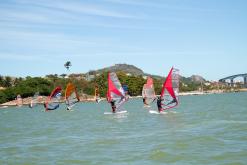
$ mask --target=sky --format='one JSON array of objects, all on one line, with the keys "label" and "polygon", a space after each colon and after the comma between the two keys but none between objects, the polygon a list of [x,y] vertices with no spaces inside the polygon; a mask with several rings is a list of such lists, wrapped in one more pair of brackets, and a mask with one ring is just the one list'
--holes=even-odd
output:
[{"label": "sky", "polygon": [[236,74],[247,73],[247,0],[144,0],[22,0],[0,0],[0,75],[7,75],[20,77],[33,76],[44,76],[48,74],[57,74],[68,73],[63,65],[67,61],[71,61],[72,65],[69,73],[84,73],[88,71],[110,66],[116,64],[123,63],[135,65],[147,73],[165,76],[173,66],[179,69],[181,75],[188,77],[192,75],[200,75],[209,80],[217,80],[224,77]]}]

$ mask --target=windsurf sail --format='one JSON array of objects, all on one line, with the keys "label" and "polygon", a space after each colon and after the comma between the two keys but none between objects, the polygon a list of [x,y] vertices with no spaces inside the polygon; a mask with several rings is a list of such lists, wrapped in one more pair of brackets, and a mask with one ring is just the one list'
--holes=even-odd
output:
[{"label": "windsurf sail", "polygon": [[57,87],[52,91],[50,95],[46,100],[45,105],[46,111],[50,110],[54,110],[58,108],[59,106],[59,102],[61,98],[61,90],[62,90],[60,86]]},{"label": "windsurf sail", "polygon": [[70,110],[76,103],[80,101],[80,99],[75,86],[71,83],[68,83],[66,88],[65,95],[66,102],[67,108],[67,110]]},{"label": "windsurf sail", "polygon": [[21,95],[18,94],[16,98],[16,105],[19,106],[19,107],[23,105],[23,100],[21,96]]},{"label": "windsurf sail", "polygon": [[128,90],[128,85],[122,85],[122,87],[125,93],[125,95],[128,95],[129,89]]},{"label": "windsurf sail", "polygon": [[101,100],[101,99],[98,86],[96,84],[95,89],[95,100],[98,104]]},{"label": "windsurf sail", "polygon": [[32,108],[36,106],[37,106],[38,101],[40,96],[39,97],[39,92],[36,92],[33,97],[32,97],[30,102],[29,107]]},{"label": "windsurf sail", "polygon": [[153,79],[150,77],[148,77],[147,82],[148,83],[144,84],[142,92],[142,95],[144,102],[145,105],[150,105],[156,98],[154,87],[153,83]]},{"label": "windsurf sail", "polygon": [[178,105],[178,101],[179,85],[179,70],[172,67],[163,85],[161,93],[161,102],[162,110],[166,110],[174,107]]},{"label": "windsurf sail", "polygon": [[116,74],[117,73],[111,72],[109,72],[108,75],[108,84],[107,99],[109,103],[113,103],[113,101],[116,107],[116,110],[119,110],[120,106],[124,104],[127,100],[126,95],[125,97],[125,92]]}]

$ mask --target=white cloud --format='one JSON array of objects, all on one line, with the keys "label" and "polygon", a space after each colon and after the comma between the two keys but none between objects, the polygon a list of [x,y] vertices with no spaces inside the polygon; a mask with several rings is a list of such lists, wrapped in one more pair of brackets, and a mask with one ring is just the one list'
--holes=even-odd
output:
[{"label": "white cloud", "polygon": [[28,1],[24,0],[22,1],[17,1],[15,2],[26,6],[32,8],[37,7],[41,8],[46,9],[56,10],[56,12],[64,12],[72,14],[83,14],[95,16],[109,17],[118,18],[139,18],[134,15],[130,13],[129,15],[127,12],[121,12],[108,7],[102,5],[90,4],[80,2],[76,1],[51,1],[47,0],[41,1]]},{"label": "white cloud", "polygon": [[0,55],[0,59],[3,60],[8,60],[23,61],[44,61],[45,59],[40,57],[40,56],[31,55],[25,54],[19,54],[9,53],[5,53],[1,52]]}]

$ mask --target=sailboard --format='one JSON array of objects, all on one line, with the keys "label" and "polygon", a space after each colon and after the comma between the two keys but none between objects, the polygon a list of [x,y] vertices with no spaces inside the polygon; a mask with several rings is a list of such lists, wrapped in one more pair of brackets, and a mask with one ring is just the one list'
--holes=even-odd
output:
[{"label": "sailboard", "polygon": [[153,83],[153,79],[150,77],[149,78],[148,76],[147,83],[143,85],[142,95],[143,99],[144,106],[150,106],[150,104],[154,102],[156,98],[154,87]]},{"label": "sailboard", "polygon": [[38,100],[40,96],[39,97],[39,92],[36,92],[33,97],[32,97],[30,102],[29,107],[32,108],[36,106],[37,106]]},{"label": "sailboard", "polygon": [[115,72],[109,72],[108,75],[108,85],[107,98],[108,102],[113,106],[111,107],[115,107],[117,113],[118,112],[120,111],[120,108],[128,99],[125,94],[125,92]]},{"label": "sailboard", "polygon": [[154,110],[150,110],[149,113],[152,114],[168,114],[166,113],[168,112],[164,111],[159,112]]},{"label": "sailboard", "polygon": [[80,99],[75,86],[71,83],[68,83],[66,88],[65,95],[66,102],[67,108],[67,110],[71,110],[74,105],[78,102],[80,101]]},{"label": "sailboard", "polygon": [[105,115],[109,115],[120,114],[124,114],[128,112],[129,111],[123,110],[121,111],[116,111],[115,113],[111,112],[104,112]]},{"label": "sailboard", "polygon": [[0,108],[2,109],[7,108],[9,107],[5,105],[6,106],[1,106],[0,104]]},{"label": "sailboard", "polygon": [[160,98],[161,99],[161,103],[162,111],[176,107],[178,104],[179,83],[179,70],[172,67],[163,85]]},{"label": "sailboard", "polygon": [[21,95],[18,94],[16,98],[16,105],[19,107],[23,105],[23,100],[21,96]]},{"label": "sailboard", "polygon": [[60,86],[57,87],[52,91],[50,95],[46,100],[45,104],[44,105],[46,109],[46,111],[53,110],[57,109],[59,106],[59,102],[61,98],[61,90],[62,90]]}]

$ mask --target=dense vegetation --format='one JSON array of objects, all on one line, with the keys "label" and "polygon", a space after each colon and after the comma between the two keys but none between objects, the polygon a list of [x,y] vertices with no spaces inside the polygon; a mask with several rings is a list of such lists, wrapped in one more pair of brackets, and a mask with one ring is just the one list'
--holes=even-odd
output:
[{"label": "dense vegetation", "polygon": [[[77,76],[70,75],[69,78],[65,78],[66,75],[62,75],[58,76],[57,74],[53,75],[48,75],[44,78],[38,77],[26,77],[25,79],[21,78],[16,78],[14,79],[8,76],[4,77],[0,76],[0,86],[5,88],[4,90],[0,90],[0,104],[15,99],[18,94],[19,94],[23,97],[33,96],[35,92],[39,91],[41,95],[45,95],[48,96],[53,89],[57,86],[61,86],[64,92],[67,82],[72,82],[77,88],[80,96],[85,94],[90,95],[94,95],[95,85],[98,85],[101,97],[105,97],[107,89],[107,72],[103,72],[103,73],[97,76],[90,81],[86,81],[85,79],[76,77]],[[142,76],[130,76],[121,71],[117,73],[119,79],[123,85],[127,85],[129,90],[129,95],[134,96],[141,95],[143,86],[146,81]],[[180,92],[189,91],[193,91],[197,90],[201,87],[201,83],[190,81],[185,78],[181,78],[180,87]],[[157,78],[159,79],[154,78],[154,83],[156,94],[160,94],[162,86],[164,79]],[[208,89],[210,88],[204,85],[203,88]]]}]

